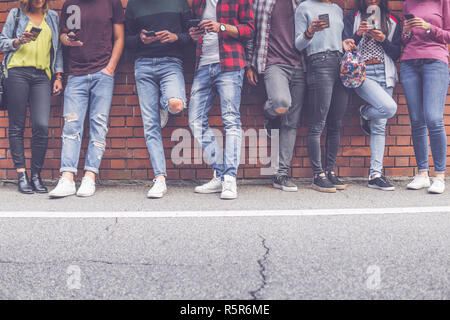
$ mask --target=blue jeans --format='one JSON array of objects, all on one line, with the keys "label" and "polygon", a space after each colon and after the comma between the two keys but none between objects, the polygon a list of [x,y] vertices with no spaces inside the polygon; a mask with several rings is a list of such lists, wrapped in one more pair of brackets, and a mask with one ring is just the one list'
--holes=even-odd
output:
[{"label": "blue jeans", "polygon": [[386,87],[385,67],[384,64],[367,65],[366,75],[366,79],[361,86],[355,89],[356,93],[370,105],[363,110],[363,116],[369,120],[371,133],[370,138],[371,159],[370,172],[370,176],[377,174],[382,174],[384,153],[385,149],[385,132],[387,120],[395,115],[398,106],[392,97],[393,91],[393,87]]},{"label": "blue jeans", "polygon": [[68,172],[77,173],[83,130],[84,120],[89,107],[90,130],[88,150],[87,150],[84,169],[98,174],[101,161],[105,150],[108,127],[107,127],[113,94],[114,84],[114,77],[108,75],[100,71],[95,73],[81,76],[69,76],[64,95],[64,115],[65,121],[62,135],[61,172]]},{"label": "blue jeans", "polygon": [[[244,70],[233,71],[229,72],[221,72],[219,64],[212,64],[199,67],[195,74],[191,92],[191,97],[189,107],[189,125],[193,133],[194,137],[201,145],[207,161],[212,165],[212,169],[216,171],[216,175],[221,178],[225,175],[236,177],[240,158],[242,135],[240,112],[241,93],[244,74]],[[218,93],[219,96],[223,123],[226,135],[225,150],[223,155],[208,122],[208,114]]]},{"label": "blue jeans", "polygon": [[146,142],[154,172],[155,177],[161,175],[166,176],[166,163],[161,132],[160,115],[159,111],[161,107],[172,113],[169,107],[169,100],[175,98],[183,101],[185,107],[186,101],[185,86],[182,61],[177,58],[165,57],[163,58],[138,58],[135,63],[135,70],[136,86],[138,92]]},{"label": "blue jeans", "polygon": [[403,61],[401,67],[401,81],[404,89],[410,117],[412,130],[412,135],[417,165],[420,172],[429,171],[428,154],[428,134],[435,167],[435,173],[445,173],[446,169],[447,138],[444,125],[443,117],[446,98],[449,82],[449,71],[448,66],[445,62],[434,59],[414,59]]}]

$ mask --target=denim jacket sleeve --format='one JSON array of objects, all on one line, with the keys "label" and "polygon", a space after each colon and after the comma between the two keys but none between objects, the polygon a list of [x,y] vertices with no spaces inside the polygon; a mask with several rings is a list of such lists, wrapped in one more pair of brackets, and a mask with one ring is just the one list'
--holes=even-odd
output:
[{"label": "denim jacket sleeve", "polygon": [[54,71],[56,73],[62,73],[64,72],[63,61],[63,52],[62,45],[60,39],[59,28],[58,30],[59,22],[59,15],[55,12],[54,18],[55,20],[55,24],[56,28],[54,32],[57,33],[55,38],[57,45],[55,49],[56,53]]},{"label": "denim jacket sleeve", "polygon": [[19,9],[12,9],[9,13],[0,36],[0,51],[7,53],[12,51],[16,51],[20,46],[16,48],[14,48],[13,43],[16,38],[13,34],[15,24],[15,20],[18,10]]}]

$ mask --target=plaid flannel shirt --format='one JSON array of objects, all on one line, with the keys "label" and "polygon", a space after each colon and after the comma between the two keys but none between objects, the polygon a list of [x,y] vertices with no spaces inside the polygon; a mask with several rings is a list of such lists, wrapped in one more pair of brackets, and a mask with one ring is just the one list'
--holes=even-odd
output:
[{"label": "plaid flannel shirt", "polygon": [[[271,15],[276,2],[276,0],[254,0],[253,5],[253,9],[255,16],[255,25],[256,31],[254,37],[247,42],[246,48],[248,65],[255,69],[259,74],[264,73],[266,67],[269,39],[269,35],[271,27]],[[300,3],[305,0],[292,0],[294,11],[295,11]],[[302,53],[302,64],[304,64],[304,58]]]},{"label": "plaid flannel shirt", "polygon": [[[252,0],[219,0],[217,4],[216,15],[217,13],[217,22],[230,25],[237,26],[240,38],[236,39],[219,31],[220,65],[223,72],[240,70],[247,67],[245,49],[245,42],[253,37],[254,31],[254,16],[252,6]],[[206,5],[206,0],[194,0],[192,6],[193,17],[202,19]],[[197,42],[196,57],[196,68],[197,70],[202,51],[203,37]]]}]

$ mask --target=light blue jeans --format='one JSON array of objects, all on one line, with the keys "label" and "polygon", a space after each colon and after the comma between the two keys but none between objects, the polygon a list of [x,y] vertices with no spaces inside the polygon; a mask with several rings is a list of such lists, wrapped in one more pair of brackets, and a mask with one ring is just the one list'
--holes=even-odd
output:
[{"label": "light blue jeans", "polygon": [[[216,171],[216,175],[221,178],[225,175],[236,177],[239,164],[242,139],[242,134],[240,112],[241,93],[244,74],[244,69],[236,71],[224,72],[220,71],[220,66],[218,63],[199,67],[195,74],[191,91],[191,95],[189,107],[189,125],[193,133],[194,137],[201,145],[207,161],[212,165],[212,169]],[[208,122],[208,114],[212,107],[215,99],[218,94],[219,96],[223,123],[226,135],[225,150],[224,155],[218,144]]]},{"label": "light blue jeans", "polygon": [[186,106],[186,96],[182,60],[170,57],[164,57],[162,58],[138,58],[135,63],[135,76],[143,123],[146,142],[154,172],[155,177],[161,175],[166,176],[166,163],[161,132],[160,115],[159,111],[161,107],[172,113],[169,107],[169,100],[175,98],[183,101],[183,105]]},{"label": "light blue jeans", "polygon": [[363,110],[363,116],[369,120],[371,133],[370,138],[371,159],[370,172],[370,176],[377,174],[382,174],[384,153],[385,149],[385,132],[387,120],[395,115],[398,106],[392,97],[393,91],[393,87],[386,87],[385,67],[384,64],[367,65],[366,75],[366,79],[361,86],[355,89],[356,93],[370,105]]},{"label": "light blue jeans", "polygon": [[85,161],[85,171],[90,171],[98,174],[100,165],[106,146],[107,127],[112,100],[114,85],[114,77],[108,75],[100,71],[95,73],[81,76],[69,76],[64,95],[64,109],[63,113],[65,119],[62,136],[62,142],[61,165],[60,172],[68,172],[77,173],[83,130],[84,122],[88,108],[90,107],[89,120],[90,118],[90,126],[89,143]]},{"label": "light blue jeans", "polygon": [[436,174],[441,174],[446,172],[447,147],[447,137],[444,122],[444,111],[449,82],[449,69],[447,64],[443,61],[435,59],[413,59],[403,61],[401,67],[401,80],[404,90],[410,116],[414,148],[418,170],[422,172],[429,170],[429,158],[428,137],[429,139]]}]

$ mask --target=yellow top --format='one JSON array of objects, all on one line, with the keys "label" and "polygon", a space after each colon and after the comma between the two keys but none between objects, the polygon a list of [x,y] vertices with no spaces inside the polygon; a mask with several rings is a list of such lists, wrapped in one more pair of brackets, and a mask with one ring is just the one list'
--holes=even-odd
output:
[{"label": "yellow top", "polygon": [[[50,62],[51,58],[52,32],[46,21],[46,17],[45,15],[40,27],[42,30],[35,41],[31,41],[28,43],[21,45],[17,51],[12,56],[7,67],[9,69],[15,67],[35,67],[36,69],[45,70],[45,71],[50,80],[51,78]],[[25,29],[29,32],[33,26],[37,27],[30,21]]]}]

